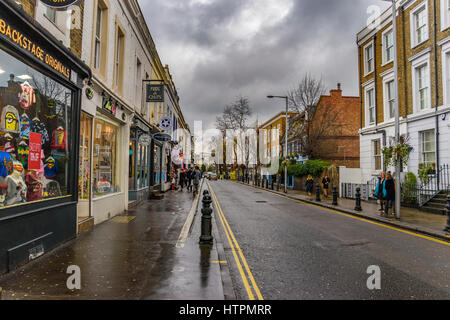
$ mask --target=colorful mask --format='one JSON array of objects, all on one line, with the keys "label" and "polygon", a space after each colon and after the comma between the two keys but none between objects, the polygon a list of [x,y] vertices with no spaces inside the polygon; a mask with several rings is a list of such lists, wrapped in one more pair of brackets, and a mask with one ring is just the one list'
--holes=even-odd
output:
[{"label": "colorful mask", "polygon": [[54,158],[50,157],[43,163],[45,164],[44,169],[44,176],[48,179],[53,179],[56,177],[58,170],[58,168],[56,160]]},{"label": "colorful mask", "polygon": [[14,161],[13,164],[13,169],[17,171],[22,174],[24,170],[24,168],[21,162],[17,161]]}]

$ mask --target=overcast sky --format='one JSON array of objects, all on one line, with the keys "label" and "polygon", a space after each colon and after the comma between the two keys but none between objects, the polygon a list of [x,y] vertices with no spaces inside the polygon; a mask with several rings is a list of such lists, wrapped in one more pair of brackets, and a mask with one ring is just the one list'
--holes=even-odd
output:
[{"label": "overcast sky", "polygon": [[150,0],[139,0],[163,64],[169,64],[181,101],[181,106],[186,119],[192,128],[194,121],[203,120],[205,129],[214,126],[216,116],[222,112],[224,107],[241,95],[248,97],[254,112],[254,119],[259,118],[260,124],[285,108],[283,100],[266,100],[267,94],[282,95],[295,86],[305,73],[310,73],[316,77],[322,77],[328,89],[336,88],[337,83],[341,82],[344,95],[358,96],[358,77],[356,35],[366,24],[368,17],[367,8],[377,3],[383,11],[389,4],[380,0]]}]

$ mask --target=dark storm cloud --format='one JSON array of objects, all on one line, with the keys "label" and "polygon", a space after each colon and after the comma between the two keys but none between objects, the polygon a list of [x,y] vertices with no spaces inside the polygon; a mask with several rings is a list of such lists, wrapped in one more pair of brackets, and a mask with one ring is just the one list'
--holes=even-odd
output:
[{"label": "dark storm cloud", "polygon": [[194,120],[203,120],[205,127],[213,127],[216,115],[222,112],[224,106],[241,94],[248,97],[259,120],[264,121],[283,109],[283,102],[266,100],[267,94],[284,94],[293,87],[306,72],[322,78],[331,90],[340,81],[346,95],[358,95],[358,77],[356,35],[366,23],[368,5],[379,4],[383,10],[388,4],[380,0],[155,0],[149,1],[139,0],[163,62],[169,64],[181,99],[181,105],[186,118],[192,126]]}]

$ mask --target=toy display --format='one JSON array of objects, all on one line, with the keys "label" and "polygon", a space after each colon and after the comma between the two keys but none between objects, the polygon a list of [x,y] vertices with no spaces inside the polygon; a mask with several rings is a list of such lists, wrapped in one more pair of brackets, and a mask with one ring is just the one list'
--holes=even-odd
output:
[{"label": "toy display", "polygon": [[13,173],[6,178],[7,189],[7,193],[5,201],[5,204],[9,206],[26,202],[27,192],[27,187],[23,177],[21,173],[16,170],[15,167],[16,166],[20,165],[20,163],[15,162],[15,165],[13,168]]},{"label": "toy display", "polygon": [[[32,86],[32,81],[17,82],[12,74],[7,86],[0,91],[0,207],[35,201],[39,201],[43,199],[62,196],[61,183],[66,179],[65,175],[58,175],[58,165],[65,165],[69,159],[68,151],[68,134],[65,127],[67,119],[66,108],[65,104],[57,98],[44,95]],[[36,133],[41,135],[41,145],[34,143],[34,153],[30,152],[30,133]],[[29,170],[37,165],[36,162],[40,160],[40,170]],[[35,156],[40,153],[40,159],[31,159],[31,155]],[[32,162],[33,166],[28,166]]]}]

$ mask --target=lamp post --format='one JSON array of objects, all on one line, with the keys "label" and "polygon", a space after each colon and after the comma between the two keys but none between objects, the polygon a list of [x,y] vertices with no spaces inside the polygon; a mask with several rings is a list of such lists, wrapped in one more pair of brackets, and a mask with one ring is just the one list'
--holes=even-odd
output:
[{"label": "lamp post", "polygon": [[276,98],[285,99],[286,103],[286,120],[285,139],[285,176],[284,191],[286,194],[288,193],[287,188],[288,174],[288,170],[287,165],[288,165],[287,161],[288,147],[288,132],[289,128],[288,117],[289,101],[287,96],[274,96],[270,95],[266,97],[270,99]]}]

